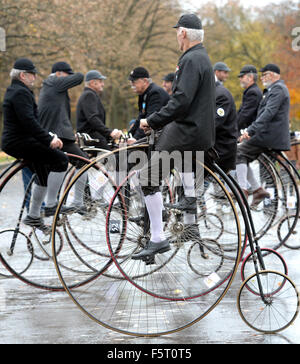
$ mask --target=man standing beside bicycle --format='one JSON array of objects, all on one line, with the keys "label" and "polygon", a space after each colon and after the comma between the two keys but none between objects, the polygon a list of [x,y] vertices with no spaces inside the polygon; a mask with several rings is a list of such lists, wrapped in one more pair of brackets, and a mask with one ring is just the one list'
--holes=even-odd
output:
[{"label": "man standing beside bicycle", "polygon": [[[65,62],[56,62],[52,67],[51,74],[43,83],[39,98],[38,106],[40,125],[50,132],[57,134],[59,138],[63,141],[63,151],[84,158],[88,158],[87,154],[83,152],[75,142],[75,136],[71,120],[70,102],[68,90],[83,83],[84,75],[81,73],[74,73],[69,64]],[[72,204],[74,211],[83,214],[87,213],[83,201],[83,195],[84,189],[87,179],[87,175],[83,174],[75,186],[74,200]],[[51,173],[49,177],[53,182],[52,183],[61,186],[66,173]],[[70,162],[76,167],[77,171],[85,165],[84,162],[70,158]],[[57,207],[57,195],[52,201],[48,201],[48,205],[52,207],[54,214]]]},{"label": "man standing beside bicycle", "polygon": [[[238,147],[237,156],[237,178],[238,182],[247,198],[248,196],[248,182],[247,178],[248,170],[248,164],[256,159],[263,152],[269,150],[285,151],[290,150],[289,117],[290,97],[289,92],[280,75],[280,68],[275,64],[268,64],[260,70],[262,73],[261,78],[265,89],[263,93],[263,97],[258,108],[256,120],[245,130],[240,138],[241,143]],[[251,186],[253,193],[252,207],[256,206],[266,198],[270,198],[270,194],[260,186],[260,184],[254,179]]]},{"label": "man standing beside bicycle", "polygon": [[[173,92],[167,105],[157,112],[140,121],[140,127],[145,130],[164,128],[156,146],[156,151],[170,153],[177,150],[182,156],[185,152],[207,151],[214,145],[215,139],[215,78],[210,60],[202,43],[204,34],[201,21],[195,14],[184,14],[175,26],[179,48],[183,53],[179,60],[173,85]],[[144,260],[156,254],[170,250],[170,244],[164,234],[162,216],[163,204],[162,195],[158,185],[153,186],[152,181],[163,179],[166,172],[163,168],[159,168],[161,156],[157,153],[152,156],[148,164],[141,169],[140,179],[150,220],[151,236],[150,241],[144,249],[131,257],[136,260]],[[192,230],[198,229],[195,219],[196,201],[193,168],[185,163],[184,170],[182,168],[182,157],[180,161],[176,161],[183,172],[182,176],[184,187],[184,196],[179,207],[183,210],[191,212],[186,216],[185,223]],[[159,176],[154,175],[157,170]]]}]

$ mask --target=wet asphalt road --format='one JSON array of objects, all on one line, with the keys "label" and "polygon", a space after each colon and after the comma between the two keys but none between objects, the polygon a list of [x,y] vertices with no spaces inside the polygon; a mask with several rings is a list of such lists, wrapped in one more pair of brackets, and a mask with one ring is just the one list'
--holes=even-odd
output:
[{"label": "wet asphalt road", "polygon": [[[72,301],[66,292],[51,292],[32,287],[15,278],[0,277],[0,344],[111,344],[115,345],[122,344],[164,344],[168,345],[193,344],[300,344],[300,314],[290,327],[278,334],[268,335],[254,331],[243,322],[238,312],[236,301],[237,294],[241,283],[240,268],[231,287],[222,301],[211,313],[199,322],[190,327],[175,334],[153,338],[148,338],[129,336],[117,333],[99,325],[84,314]],[[299,289],[300,285],[300,250],[293,250],[283,247],[278,250],[286,261],[289,269],[289,275]]]},{"label": "wet asphalt road", "polygon": [[[65,292],[48,292],[29,286],[15,278],[11,279],[5,278],[0,278],[0,316],[1,344],[33,344],[37,343],[46,344],[167,344],[171,345],[178,344],[286,344],[300,344],[300,320],[298,316],[294,324],[281,333],[273,335],[265,335],[252,330],[241,320],[236,305],[236,297],[241,281],[238,273],[234,282],[226,296],[212,312],[202,320],[191,327],[175,334],[154,338],[138,338],[120,334],[100,326],[80,311]],[[288,263],[290,278],[300,287],[300,274],[299,269],[300,251],[294,251],[282,247],[280,252]]]}]

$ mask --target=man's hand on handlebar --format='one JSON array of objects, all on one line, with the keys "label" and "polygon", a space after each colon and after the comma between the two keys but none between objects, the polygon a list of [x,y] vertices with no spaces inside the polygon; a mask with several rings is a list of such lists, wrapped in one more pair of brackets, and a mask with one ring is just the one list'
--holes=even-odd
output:
[{"label": "man's hand on handlebar", "polygon": [[121,130],[115,129],[114,129],[110,135],[113,139],[119,139],[122,135],[123,134]]},{"label": "man's hand on handlebar", "polygon": [[149,132],[151,128],[150,127],[148,124],[147,119],[141,119],[140,122],[140,127],[147,135],[147,132]]},{"label": "man's hand on handlebar", "polygon": [[63,145],[63,141],[62,143],[61,139],[58,138],[57,135],[54,135],[54,136],[50,144],[50,147],[53,149],[62,149]]}]

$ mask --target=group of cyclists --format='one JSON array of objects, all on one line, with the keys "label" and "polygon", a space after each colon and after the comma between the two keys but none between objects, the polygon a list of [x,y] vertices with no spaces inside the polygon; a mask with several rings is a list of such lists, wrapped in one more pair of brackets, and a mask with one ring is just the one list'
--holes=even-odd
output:
[{"label": "group of cyclists", "polygon": [[[131,144],[143,137],[152,129],[159,135],[154,147],[156,152],[190,152],[194,154],[198,151],[208,152],[213,147],[219,154],[218,163],[226,173],[236,170],[237,179],[247,197],[250,184],[253,194],[252,205],[256,205],[270,195],[255,180],[249,164],[267,149],[290,150],[289,119],[289,96],[288,89],[280,78],[280,68],[274,64],[268,64],[260,70],[265,91],[261,93],[256,84],[258,71],[251,65],[244,66],[238,76],[244,91],[241,108],[237,111],[231,94],[223,85],[230,71],[226,64],[219,62],[213,67],[203,45],[204,33],[201,20],[194,14],[183,14],[175,26],[179,48],[182,52],[175,73],[164,78],[165,89],[153,83],[148,71],[142,67],[137,67],[130,73],[129,78],[132,89],[138,96],[139,114],[131,129],[132,135]],[[29,226],[40,227],[44,224],[40,208],[45,203],[44,216],[53,216],[57,208],[57,196],[70,161],[78,171],[84,165],[80,161],[67,157],[66,153],[89,158],[77,143],[71,122],[69,89],[85,82],[85,87],[77,105],[77,131],[88,134],[99,141],[97,147],[109,150],[108,139],[118,139],[122,134],[121,130],[108,128],[105,124],[105,110],[100,98],[106,77],[96,70],[91,70],[85,75],[74,72],[67,62],[56,62],[52,67],[50,76],[44,81],[37,104],[32,90],[38,70],[30,59],[20,58],[14,63],[10,76],[12,81],[5,94],[3,105],[4,124],[2,138],[2,150],[14,158],[28,160],[30,168],[36,175],[33,185],[29,211],[23,222]],[[150,161],[144,165],[139,174],[150,223],[151,241],[142,249],[131,257],[136,260],[144,260],[146,256],[164,253],[170,249],[170,243],[163,233],[163,199],[159,184],[155,186],[148,179],[154,171],[158,171],[158,182],[167,176],[161,166],[159,153],[154,153]],[[196,197],[193,188],[195,176],[192,165],[179,166],[184,189],[182,197],[176,207],[184,212],[184,220],[187,230],[198,229],[195,218]],[[86,213],[83,196],[87,175],[83,173],[76,183],[74,199],[71,205],[62,207],[61,213]],[[171,82],[172,89],[167,88],[166,82]],[[240,125],[245,125],[241,131]]]}]

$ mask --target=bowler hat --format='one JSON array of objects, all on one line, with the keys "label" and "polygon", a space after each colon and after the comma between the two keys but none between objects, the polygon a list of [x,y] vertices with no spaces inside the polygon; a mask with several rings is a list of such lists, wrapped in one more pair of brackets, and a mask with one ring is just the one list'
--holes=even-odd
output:
[{"label": "bowler hat", "polygon": [[202,29],[202,23],[200,19],[197,15],[193,14],[185,14],[181,16],[177,23],[173,28],[177,28],[182,27],[190,29]]},{"label": "bowler hat", "polygon": [[74,73],[71,67],[68,63],[60,61],[61,62],[56,62],[52,67],[52,73],[54,73],[58,71],[64,72],[70,74],[74,74]]},{"label": "bowler hat", "polygon": [[35,66],[32,61],[26,58],[21,58],[17,60],[16,60],[14,65],[13,68],[18,70],[25,71],[27,72],[36,74],[37,72],[37,70]]},{"label": "bowler hat", "polygon": [[140,78],[149,78],[149,72],[143,67],[138,67],[131,71],[131,72],[128,79],[132,81],[133,81]]}]

